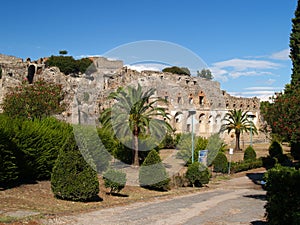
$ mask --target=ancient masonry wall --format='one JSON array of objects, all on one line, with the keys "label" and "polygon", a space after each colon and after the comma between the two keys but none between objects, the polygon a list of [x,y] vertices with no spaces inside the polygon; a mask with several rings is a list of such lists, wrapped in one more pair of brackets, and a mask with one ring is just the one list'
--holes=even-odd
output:
[{"label": "ancient masonry wall", "polygon": [[[169,104],[165,105],[171,117],[169,122],[175,128],[176,132],[190,132],[193,130],[198,135],[209,137],[212,133],[218,133],[223,122],[222,120],[227,112],[232,109],[241,109],[255,116],[254,121],[255,125],[259,128],[261,123],[260,110],[260,102],[258,98],[240,98],[231,96],[225,91],[221,90],[218,82],[190,76],[150,71],[146,71],[138,72],[124,67],[122,61],[110,61],[101,57],[94,60],[97,70],[97,72],[90,75],[83,74],[78,77],[67,76],[61,73],[57,67],[46,68],[42,62],[25,62],[21,59],[9,56],[0,55],[0,65],[2,68],[2,79],[0,79],[0,103],[7,92],[13,87],[19,84],[27,75],[29,66],[34,65],[36,69],[34,79],[42,78],[54,82],[62,84],[67,95],[65,101],[69,107],[62,115],[57,115],[61,119],[73,123],[93,123],[104,109],[111,106],[113,102],[107,100],[108,94],[122,86],[135,85],[139,84],[146,89],[151,88],[157,89],[155,95],[168,100]],[[254,137],[254,141],[258,140],[262,141],[266,140],[266,136],[260,132],[260,135]],[[230,144],[233,140],[230,134],[222,133],[223,137]],[[241,140],[245,142],[249,142],[249,135],[242,135]]]}]

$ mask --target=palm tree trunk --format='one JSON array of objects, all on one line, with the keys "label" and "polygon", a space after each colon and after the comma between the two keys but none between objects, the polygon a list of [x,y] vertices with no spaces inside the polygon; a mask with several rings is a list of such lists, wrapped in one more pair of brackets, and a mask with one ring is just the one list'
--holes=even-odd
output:
[{"label": "palm tree trunk", "polygon": [[133,145],[134,149],[134,157],[133,166],[138,167],[139,165],[139,159],[138,150],[139,152],[138,145],[138,128],[136,127],[134,131],[134,144],[133,142],[134,146]]},{"label": "palm tree trunk", "polygon": [[236,136],[236,142],[235,149],[236,151],[240,151],[241,150],[240,147],[240,132],[238,131],[235,132]]}]

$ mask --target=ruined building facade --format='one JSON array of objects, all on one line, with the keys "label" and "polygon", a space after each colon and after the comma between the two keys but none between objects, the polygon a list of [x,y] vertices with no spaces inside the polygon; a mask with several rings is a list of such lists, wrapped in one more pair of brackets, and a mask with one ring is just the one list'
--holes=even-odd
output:
[{"label": "ruined building facade", "polygon": [[[260,110],[260,102],[258,98],[242,98],[231,96],[226,91],[222,91],[218,82],[196,77],[151,71],[144,71],[140,72],[123,67],[123,61],[110,61],[101,57],[94,59],[94,63],[98,71],[90,75],[83,74],[78,77],[67,76],[61,73],[57,67],[45,68],[43,62],[24,62],[18,58],[0,55],[0,65],[2,68],[2,77],[0,83],[0,102],[12,86],[19,84],[30,72],[29,67],[34,65],[35,71],[33,82],[40,77],[54,82],[62,84],[67,95],[65,100],[68,106],[67,110],[59,118],[71,123],[93,123],[104,109],[111,106],[114,102],[107,100],[108,94],[120,87],[125,87],[128,85],[135,85],[139,84],[146,89],[151,88],[156,88],[155,97],[160,97],[167,100],[170,104],[164,106],[170,115],[170,123],[175,130],[179,133],[189,132],[194,131],[198,136],[208,137],[212,134],[219,132],[225,115],[230,109],[241,109],[254,116],[253,120],[258,129],[261,123]],[[222,136],[228,143],[232,141],[232,137],[224,132]],[[265,136],[261,134],[257,136],[254,136],[254,140],[265,140]],[[249,135],[242,135],[241,140],[249,143]]]}]

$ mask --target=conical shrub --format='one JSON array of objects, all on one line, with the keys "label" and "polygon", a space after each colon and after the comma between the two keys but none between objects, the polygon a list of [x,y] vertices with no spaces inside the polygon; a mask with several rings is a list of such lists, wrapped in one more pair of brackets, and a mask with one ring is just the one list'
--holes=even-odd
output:
[{"label": "conical shrub", "polygon": [[168,176],[166,169],[163,165],[159,155],[156,150],[151,150],[147,157],[145,159],[139,170],[139,178],[140,186],[151,189],[160,190],[168,190],[169,188],[170,179]]},{"label": "conical shrub", "polygon": [[51,187],[55,197],[66,200],[79,201],[87,201],[91,200],[97,196],[99,192],[99,184],[96,171],[85,161],[79,150],[77,146],[73,135],[67,139],[65,144],[61,150],[57,159],[54,166],[51,178]]},{"label": "conical shrub", "polygon": [[252,146],[248,146],[245,151],[244,154],[244,161],[254,161],[256,158],[256,153]]},{"label": "conical shrub", "polygon": [[213,166],[213,171],[216,172],[227,173],[228,171],[228,162],[227,158],[225,154],[221,152],[219,152],[214,160],[212,164]]}]

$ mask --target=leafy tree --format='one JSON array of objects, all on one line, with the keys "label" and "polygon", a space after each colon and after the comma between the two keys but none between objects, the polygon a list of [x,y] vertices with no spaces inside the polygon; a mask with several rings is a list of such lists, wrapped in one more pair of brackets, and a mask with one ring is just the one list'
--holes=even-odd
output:
[{"label": "leafy tree", "polygon": [[23,82],[21,86],[17,86],[11,92],[7,93],[3,102],[3,107],[4,113],[12,117],[35,118],[40,118],[52,115],[63,112],[65,108],[65,105],[61,103],[64,98],[64,93],[61,85],[50,82],[41,79],[32,84],[28,84],[27,82]]},{"label": "leafy tree", "polygon": [[291,150],[293,157],[300,158],[300,92],[300,25],[300,1],[298,1],[298,5],[295,13],[295,17],[292,21],[292,29],[290,37],[290,57],[293,65],[291,79],[291,84],[287,84],[285,88],[284,94],[278,94],[274,99],[273,97],[274,102],[268,106],[266,112],[263,113],[264,118],[270,126],[273,134],[280,136],[283,140],[291,142]]},{"label": "leafy tree", "polygon": [[160,103],[166,104],[168,102],[161,98],[153,98],[155,91],[155,89],[150,89],[144,92],[139,84],[137,88],[131,87],[130,86],[125,89],[121,88],[109,95],[109,98],[117,101],[112,107],[105,110],[102,114],[100,120],[105,127],[112,127],[115,132],[117,137],[121,138],[125,137],[132,141],[132,144],[134,152],[133,166],[139,166],[139,139],[142,138],[153,137],[153,138],[165,135],[166,131],[171,129],[171,126],[163,119],[169,117],[164,107],[156,106]]},{"label": "leafy tree", "polygon": [[190,76],[191,74],[188,68],[184,67],[180,67],[182,68],[175,66],[171,67],[168,67],[163,69],[162,72],[168,72],[173,74],[184,75],[188,75]]},{"label": "leafy tree", "polygon": [[68,51],[66,50],[60,50],[59,53],[61,55],[67,55],[68,53]]},{"label": "leafy tree", "polygon": [[282,147],[279,142],[275,141],[272,141],[271,145],[269,147],[268,152],[269,150],[269,155],[272,157],[277,157],[283,154],[283,150]]},{"label": "leafy tree", "polygon": [[213,76],[210,70],[208,69],[202,69],[201,71],[197,71],[197,76],[203,78],[210,80],[214,79],[213,78]]},{"label": "leafy tree", "polygon": [[240,135],[241,133],[250,131],[251,128],[253,132],[257,134],[257,129],[253,122],[248,117],[248,111],[243,112],[240,108],[239,110],[233,109],[235,110],[230,110],[225,116],[223,120],[223,121],[227,122],[221,126],[221,132],[228,131],[228,135],[231,131],[235,131],[236,141],[235,150],[241,150],[240,147]]},{"label": "leafy tree", "polygon": [[297,87],[299,90],[300,86],[300,1],[298,0],[298,4],[297,8],[295,12],[295,16],[292,20],[292,30],[290,36],[290,59],[291,57],[293,67],[292,68],[291,85]]},{"label": "leafy tree", "polygon": [[66,200],[79,201],[87,201],[91,200],[97,196],[99,192],[99,184],[97,174],[95,170],[85,161],[79,150],[73,135],[71,135],[65,143],[65,145],[63,146],[57,159],[51,176],[51,188],[55,196],[55,197]]},{"label": "leafy tree", "polygon": [[140,168],[139,175],[139,181],[141,186],[147,188],[151,189],[164,190],[168,190],[169,188],[170,179],[168,176],[166,169],[163,164],[159,155],[156,150],[151,150],[145,160],[142,164]]}]

